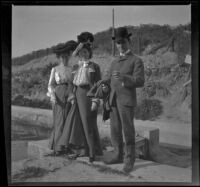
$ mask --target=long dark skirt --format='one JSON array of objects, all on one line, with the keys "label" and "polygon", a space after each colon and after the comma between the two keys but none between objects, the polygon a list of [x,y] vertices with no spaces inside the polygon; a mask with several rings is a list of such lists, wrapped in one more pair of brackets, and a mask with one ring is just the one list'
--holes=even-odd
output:
[{"label": "long dark skirt", "polygon": [[66,119],[70,109],[71,105],[68,101],[67,103],[68,90],[68,86],[64,84],[60,85],[59,85],[55,88],[56,102],[57,103],[52,105],[53,115],[53,128],[49,142],[49,148],[54,150],[56,151],[60,151],[61,149],[59,145],[58,144],[59,139],[62,134]]},{"label": "long dark skirt", "polygon": [[102,155],[102,149],[101,147],[99,134],[97,126],[97,112],[92,112],[91,109],[91,100],[87,96],[88,89],[86,89],[78,87],[76,90],[76,101],[72,106],[67,117],[65,125],[63,131],[62,135],[59,140],[58,145],[61,147],[66,147],[71,148],[74,152],[79,153],[82,155],[87,156]]}]

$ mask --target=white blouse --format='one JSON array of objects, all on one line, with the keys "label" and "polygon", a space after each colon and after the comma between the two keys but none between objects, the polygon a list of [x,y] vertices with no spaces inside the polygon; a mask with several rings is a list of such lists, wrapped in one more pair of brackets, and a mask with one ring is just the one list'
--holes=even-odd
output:
[{"label": "white blouse", "polygon": [[72,81],[72,77],[71,68],[66,66],[60,65],[58,66],[57,66],[53,68],[52,68],[50,76],[48,85],[48,89],[47,96],[52,97],[50,96],[54,96],[55,88],[57,85],[70,82]]},{"label": "white blouse", "polygon": [[89,67],[89,61],[79,61],[79,67],[76,71],[72,72],[74,73],[74,77],[73,82],[76,86],[89,85],[91,81],[90,77],[90,73],[95,71],[93,69]]}]

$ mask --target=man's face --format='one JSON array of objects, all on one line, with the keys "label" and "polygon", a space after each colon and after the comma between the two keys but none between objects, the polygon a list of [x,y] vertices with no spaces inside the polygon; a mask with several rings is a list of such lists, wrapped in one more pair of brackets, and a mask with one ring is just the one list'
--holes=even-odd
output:
[{"label": "man's face", "polygon": [[120,53],[123,53],[129,49],[129,43],[128,39],[119,39],[121,40],[117,40],[116,43],[117,48]]}]

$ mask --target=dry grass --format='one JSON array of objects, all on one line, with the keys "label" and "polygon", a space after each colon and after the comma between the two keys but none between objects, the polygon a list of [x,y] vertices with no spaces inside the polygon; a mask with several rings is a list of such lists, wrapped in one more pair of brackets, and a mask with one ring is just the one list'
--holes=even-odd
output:
[{"label": "dry grass", "polygon": [[50,172],[48,170],[43,168],[37,167],[31,166],[33,167],[27,167],[22,169],[17,173],[12,176],[12,181],[14,182],[25,181],[26,179],[38,177],[42,177]]}]

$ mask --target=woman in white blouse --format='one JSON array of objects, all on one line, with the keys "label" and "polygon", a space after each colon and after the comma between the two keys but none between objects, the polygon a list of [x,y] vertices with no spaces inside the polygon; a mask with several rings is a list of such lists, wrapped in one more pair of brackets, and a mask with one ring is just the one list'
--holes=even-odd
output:
[{"label": "woman in white blouse", "polygon": [[53,115],[53,128],[54,126],[50,139],[49,144],[49,148],[53,150],[57,155],[63,152],[62,147],[61,147],[57,144],[59,139],[62,134],[62,131],[65,124],[65,121],[71,106],[72,103],[73,105],[73,100],[69,102],[74,96],[72,92],[73,85],[72,84],[72,76],[71,69],[68,65],[68,62],[73,52],[77,45],[78,44],[74,41],[72,40],[65,43],[66,44],[61,44],[55,47],[53,50],[59,60],[59,65],[53,68],[52,68],[50,77],[48,85],[48,91],[47,96],[49,96],[52,103]]}]

